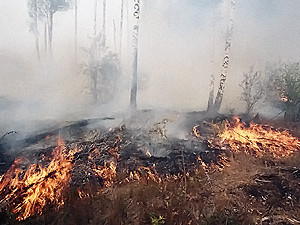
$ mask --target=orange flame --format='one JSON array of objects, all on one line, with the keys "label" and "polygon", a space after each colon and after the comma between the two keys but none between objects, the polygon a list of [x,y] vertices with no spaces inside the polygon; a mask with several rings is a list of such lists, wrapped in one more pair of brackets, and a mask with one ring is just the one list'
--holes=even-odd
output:
[{"label": "orange flame", "polygon": [[152,156],[149,150],[147,148],[146,154],[149,158],[150,157]]},{"label": "orange flame", "polygon": [[102,178],[104,182],[104,186],[107,187],[111,186],[115,177],[116,177],[116,166],[114,162],[111,162],[108,167],[106,162],[105,161],[104,166],[98,166],[97,168],[93,169],[96,173],[97,175],[98,176]]},{"label": "orange flame", "polygon": [[197,125],[193,127],[193,132],[195,136],[199,138],[200,136],[200,134],[198,130],[196,129],[200,126],[198,125]]},{"label": "orange flame", "polygon": [[[35,214],[42,214],[44,207],[49,203],[53,203],[59,207],[64,204],[63,197],[63,191],[70,179],[71,175],[70,171],[72,168],[72,156],[69,155],[65,156],[65,148],[63,140],[60,137],[57,142],[57,146],[52,153],[53,158],[49,165],[45,167],[35,164],[30,165],[26,172],[18,168],[21,162],[20,158],[17,158],[11,167],[1,179],[0,188],[0,194],[4,191],[11,193],[4,198],[9,201],[14,206],[13,211],[14,213],[18,214],[17,220],[21,221]],[[24,173],[23,179],[19,179],[21,173]],[[16,199],[22,199],[22,202],[16,203]]]},{"label": "orange flame", "polygon": [[225,131],[219,135],[221,138],[223,143],[229,144],[232,150],[236,152],[244,152],[260,157],[264,155],[270,155],[276,158],[279,158],[291,156],[292,154],[300,149],[300,142],[298,138],[294,137],[287,131],[281,131],[277,130],[270,126],[255,124],[251,123],[249,127],[242,123],[236,115],[234,118],[235,121],[233,125],[232,125],[226,120]]}]

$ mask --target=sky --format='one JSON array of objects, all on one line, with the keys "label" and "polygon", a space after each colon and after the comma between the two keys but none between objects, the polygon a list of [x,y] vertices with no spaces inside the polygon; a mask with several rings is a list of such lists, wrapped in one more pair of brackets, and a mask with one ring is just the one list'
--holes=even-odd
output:
[{"label": "sky", "polygon": [[[142,0],[141,11],[139,41],[138,70],[139,82],[138,105],[140,109],[155,107],[186,111],[197,110],[204,110],[207,104],[210,73],[215,73],[217,89],[220,74],[228,25],[228,0]],[[18,117],[25,117],[22,112],[27,112],[32,116],[32,106],[39,108],[38,113],[46,115],[45,111],[57,115],[68,112],[75,106],[85,105],[88,101],[84,91],[87,85],[87,77],[80,73],[80,66],[85,57],[83,49],[89,48],[93,36],[94,0],[79,0],[78,13],[78,60],[74,56],[74,9],[58,13],[54,16],[52,73],[47,73],[47,67],[49,60],[45,55],[43,43],[43,24],[39,25],[40,35],[40,44],[42,61],[41,65],[37,63],[33,35],[29,30],[29,22],[26,0],[0,0],[0,81],[2,85],[0,92],[0,99],[12,99],[20,104],[20,112],[9,116],[13,120]],[[240,89],[239,85],[243,79],[242,74],[248,71],[250,66],[254,65],[255,70],[264,70],[266,62],[293,61],[300,61],[300,50],[299,46],[300,34],[300,15],[297,11],[300,7],[300,0],[236,0],[236,4],[229,69],[222,109],[227,110],[233,108],[243,110],[244,103],[240,101]],[[132,58],[132,27],[134,21],[132,17],[133,1],[129,0],[124,0],[125,4],[122,57],[123,81],[119,88],[121,93],[118,104],[124,108],[128,107],[131,80]],[[113,52],[119,52],[120,22],[120,10],[121,0],[107,0],[107,17],[106,30],[109,50]],[[97,32],[101,32],[102,14],[102,1],[98,0]],[[114,42],[114,34],[116,38],[116,46]]]}]

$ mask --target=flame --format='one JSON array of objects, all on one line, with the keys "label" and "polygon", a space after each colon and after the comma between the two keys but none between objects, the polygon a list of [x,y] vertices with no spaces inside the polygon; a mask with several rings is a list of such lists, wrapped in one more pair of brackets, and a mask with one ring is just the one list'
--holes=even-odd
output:
[{"label": "flame", "polygon": [[147,148],[146,154],[149,158],[150,157],[152,156],[149,150]]},{"label": "flame", "polygon": [[155,164],[154,163],[151,167],[147,167],[141,166],[136,170],[130,172],[129,175],[129,179],[127,179],[128,181],[133,180],[142,181],[143,179],[150,180],[151,180],[158,183],[159,181],[160,183],[161,179],[155,168]]},{"label": "flame", "polygon": [[200,126],[198,125],[197,125],[193,127],[193,132],[196,137],[200,138],[200,134],[198,130],[196,129]]},{"label": "flame", "polygon": [[[17,214],[17,220],[21,221],[33,215],[42,214],[44,208],[47,204],[52,203],[59,207],[64,204],[63,197],[63,191],[70,179],[72,166],[72,155],[66,155],[65,151],[66,149],[63,141],[60,137],[57,142],[57,146],[52,153],[53,158],[47,167],[42,167],[41,165],[33,164],[25,171],[21,170],[19,166],[22,161],[22,158],[17,158],[14,162],[11,167],[1,179],[0,188],[0,197],[4,193],[9,193],[0,201],[7,200],[13,207],[13,212]],[[22,174],[24,174],[23,178],[20,178]]]},{"label": "flame", "polygon": [[113,156],[117,162],[120,158],[120,156],[118,152],[119,151],[119,147],[117,145],[119,141],[120,143],[121,139],[122,138],[118,137],[117,138],[114,143],[113,145],[116,147],[111,148],[108,150],[109,154]]},{"label": "flame", "polygon": [[111,162],[108,167],[106,161],[103,166],[98,166],[98,167],[93,169],[97,176],[101,177],[102,178],[104,182],[104,186],[107,187],[111,186],[116,176],[116,167],[115,162]]},{"label": "flame", "polygon": [[256,156],[261,157],[265,155],[270,155],[276,158],[288,157],[300,149],[300,142],[298,138],[294,137],[287,131],[280,131],[270,126],[262,125],[251,123],[249,127],[248,127],[235,115],[233,124],[230,124],[227,120],[226,123],[224,132],[219,135],[222,139],[222,143],[229,144],[232,150],[236,152],[245,152]]}]

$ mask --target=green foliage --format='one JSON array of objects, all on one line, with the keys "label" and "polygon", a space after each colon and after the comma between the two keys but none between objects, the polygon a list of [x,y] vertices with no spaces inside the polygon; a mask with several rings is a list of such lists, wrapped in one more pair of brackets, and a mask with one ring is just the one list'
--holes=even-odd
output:
[{"label": "green foliage", "polygon": [[157,217],[157,216],[151,213],[150,215],[151,223],[153,225],[161,225],[165,224],[165,220],[163,216],[161,216],[161,215]]}]

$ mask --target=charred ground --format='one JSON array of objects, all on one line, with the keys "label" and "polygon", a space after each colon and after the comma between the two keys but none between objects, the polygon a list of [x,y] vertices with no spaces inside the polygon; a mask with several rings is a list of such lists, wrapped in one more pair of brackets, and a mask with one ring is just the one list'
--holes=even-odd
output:
[{"label": "charred ground", "polygon": [[[218,138],[219,131],[225,123],[226,116],[208,117],[203,113],[173,114],[161,117],[153,117],[152,113],[146,111],[137,113],[134,117],[120,121],[110,118],[81,121],[30,137],[23,141],[23,146],[2,144],[2,153],[7,161],[3,160],[2,174],[11,166],[14,158],[22,156],[25,160],[19,166],[25,171],[33,162],[47,167],[51,159],[51,154],[56,145],[57,134],[65,140],[66,153],[76,149],[72,159],[71,177],[64,192],[64,205],[58,208],[50,201],[43,210],[42,215],[33,215],[20,222],[15,220],[17,215],[12,212],[15,204],[21,202],[3,201],[5,195],[9,193],[9,188],[1,193],[1,223],[6,224],[300,224],[300,181],[299,152],[288,158],[274,158],[270,156],[259,157],[232,151],[229,145],[212,144],[211,140]],[[193,125],[199,125],[196,129],[198,138],[193,134]],[[55,179],[56,170],[47,179]],[[185,137],[181,138],[180,132],[185,133]],[[292,128],[298,124],[291,124]],[[277,128],[280,122],[276,121]],[[169,135],[171,132],[178,135]],[[296,134],[297,129],[292,129]],[[143,118],[142,122],[136,122]]]}]

